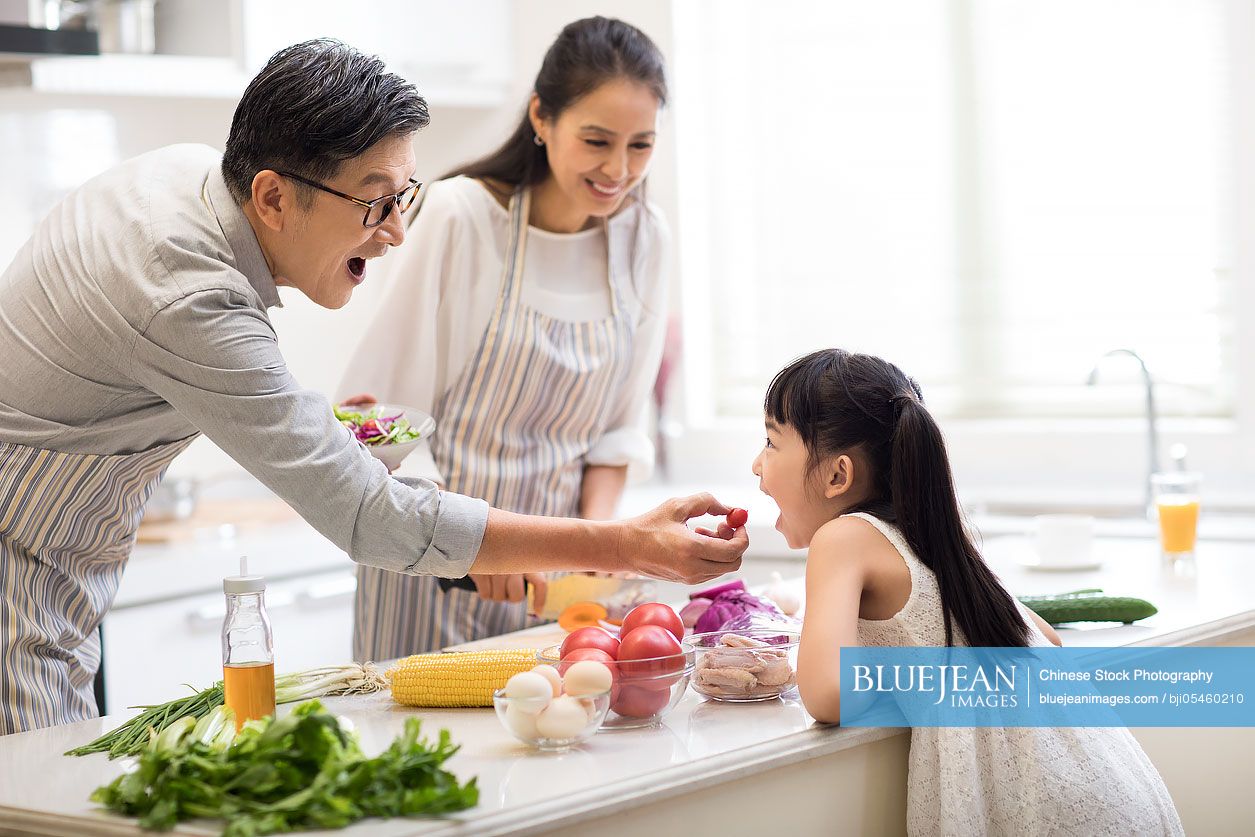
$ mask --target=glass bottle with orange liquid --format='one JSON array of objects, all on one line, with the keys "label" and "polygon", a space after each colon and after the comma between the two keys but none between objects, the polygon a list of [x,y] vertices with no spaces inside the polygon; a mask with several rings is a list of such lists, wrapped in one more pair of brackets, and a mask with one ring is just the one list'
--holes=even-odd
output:
[{"label": "glass bottle with orange liquid", "polygon": [[1153,474],[1151,478],[1155,505],[1159,522],[1161,549],[1165,557],[1173,560],[1193,557],[1196,548],[1197,528],[1200,511],[1200,496],[1201,478],[1199,474],[1182,470],[1178,471]]},{"label": "glass bottle with orange liquid", "polygon": [[275,690],[272,631],[264,600],[265,580],[260,576],[247,574],[246,559],[242,558],[240,576],[224,578],[223,585],[227,605],[222,634],[225,705],[233,710],[238,728],[247,720],[262,718],[275,713]]}]

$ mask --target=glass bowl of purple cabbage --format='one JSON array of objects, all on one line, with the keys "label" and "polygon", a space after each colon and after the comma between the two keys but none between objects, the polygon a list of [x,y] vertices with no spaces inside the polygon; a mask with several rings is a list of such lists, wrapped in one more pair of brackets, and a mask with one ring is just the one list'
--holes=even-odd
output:
[{"label": "glass bowl of purple cabbage", "polygon": [[797,687],[796,670],[800,633],[784,625],[724,630],[695,634],[685,639],[694,647],[695,665],[690,685],[701,696],[719,701],[744,702],[772,700]]},{"label": "glass bowl of purple cabbage", "polygon": [[406,457],[434,432],[436,425],[434,418],[422,411],[409,407],[376,403],[363,405],[337,405],[333,407],[335,417],[374,457],[378,459],[391,471],[395,471]]}]

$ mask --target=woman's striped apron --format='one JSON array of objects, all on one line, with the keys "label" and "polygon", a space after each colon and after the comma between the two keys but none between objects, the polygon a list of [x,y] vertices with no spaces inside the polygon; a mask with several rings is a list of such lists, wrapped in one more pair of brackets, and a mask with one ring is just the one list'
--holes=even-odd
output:
[{"label": "woman's striped apron", "polygon": [[[544,316],[522,303],[522,279],[531,193],[522,189],[510,201],[510,237],[496,309],[475,353],[455,384],[436,404],[437,431],[432,438],[433,457],[450,491],[485,499],[494,507],[520,513],[551,516],[577,516],[586,454],[605,431],[614,397],[626,377],[632,356],[633,320],[608,252],[611,316],[591,322],[567,322]],[[355,612],[354,655],[356,660],[385,660],[525,628],[529,620],[524,602],[514,604],[485,601],[474,592],[456,588],[442,591],[435,577],[404,576],[359,564]]]},{"label": "woman's striped apron", "polygon": [[132,454],[108,455],[63,453],[0,442],[0,735],[91,718],[97,714],[91,685],[100,661],[100,641],[96,629],[114,599],[146,503],[171,460],[192,441],[191,437]]}]

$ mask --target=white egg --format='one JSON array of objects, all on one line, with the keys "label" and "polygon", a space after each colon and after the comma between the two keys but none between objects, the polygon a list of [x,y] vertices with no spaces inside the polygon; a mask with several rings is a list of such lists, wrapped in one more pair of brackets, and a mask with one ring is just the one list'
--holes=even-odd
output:
[{"label": "white egg", "polygon": [[543,710],[548,702],[553,696],[552,687],[549,680],[542,675],[531,671],[514,674],[507,682],[504,691],[505,696],[516,702],[521,711],[528,712],[535,714]]},{"label": "white egg", "polygon": [[506,707],[504,720],[507,727],[514,735],[529,742],[534,741],[537,737],[537,715],[523,710],[516,704],[511,704]]},{"label": "white egg", "polygon": [[554,699],[536,719],[536,730],[543,738],[558,739],[570,739],[580,734],[589,723],[589,718],[583,706],[574,697],[562,696]]},{"label": "white egg", "polygon": [[[597,720],[600,713],[597,703],[598,698],[582,697],[577,699],[583,708],[587,716],[590,721]],[[601,700],[608,701],[608,697]]]},{"label": "white egg", "polygon": [[550,665],[542,664],[535,667],[532,671],[544,677],[550,682],[552,689],[552,696],[557,698],[562,692],[562,678],[557,669]]},{"label": "white egg", "polygon": [[569,695],[578,696],[602,693],[610,689],[612,684],[612,675],[608,667],[602,663],[588,660],[573,663],[567,670],[563,681],[565,692]]}]

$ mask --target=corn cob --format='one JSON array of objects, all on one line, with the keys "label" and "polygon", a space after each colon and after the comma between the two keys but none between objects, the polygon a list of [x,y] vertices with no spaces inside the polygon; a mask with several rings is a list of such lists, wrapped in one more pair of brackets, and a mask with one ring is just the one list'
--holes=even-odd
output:
[{"label": "corn cob", "polygon": [[493,691],[504,687],[507,680],[514,674],[532,669],[537,663],[536,650],[491,650],[461,652],[421,654],[400,659],[387,673],[393,699],[403,705],[429,707],[468,707],[493,706]]}]

